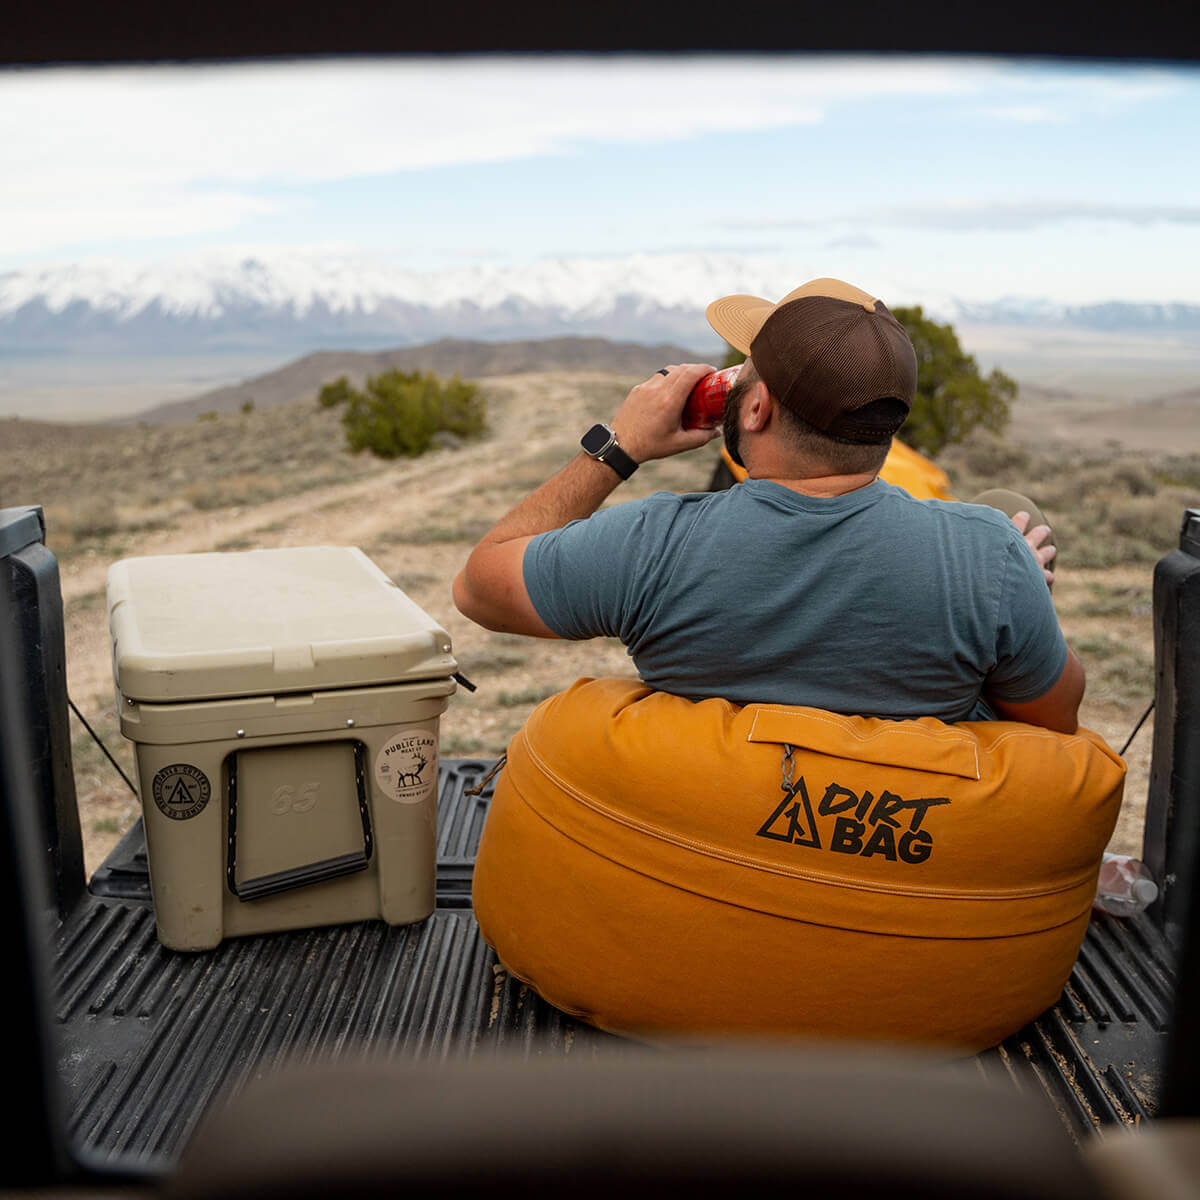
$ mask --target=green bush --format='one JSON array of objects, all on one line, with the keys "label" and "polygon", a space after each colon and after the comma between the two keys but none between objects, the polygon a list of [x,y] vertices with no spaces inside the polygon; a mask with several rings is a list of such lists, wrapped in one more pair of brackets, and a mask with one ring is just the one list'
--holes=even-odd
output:
[{"label": "green bush", "polygon": [[351,386],[347,377],[343,375],[336,380],[323,386],[318,395],[318,402],[321,407],[330,408],[346,402],[356,393]]},{"label": "green bush", "polygon": [[997,369],[985,377],[981,375],[974,357],[964,352],[951,324],[940,324],[925,316],[920,306],[894,308],[893,315],[906,329],[915,349],[918,367],[917,392],[910,414],[898,435],[901,440],[924,454],[935,455],[946,446],[963,441],[977,426],[998,435],[1003,433],[1010,416],[1009,404],[1018,391],[1015,381]]},{"label": "green bush", "polygon": [[323,407],[347,406],[342,418],[349,448],[356,453],[366,449],[383,458],[416,457],[429,449],[436,434],[443,431],[464,438],[480,435],[486,428],[486,406],[477,386],[454,375],[448,382],[429,372],[419,373],[390,370],[368,378],[363,392],[353,388],[345,376],[321,388],[317,402]]},{"label": "green bush", "polygon": [[[962,442],[977,428],[1002,436],[1010,418],[1010,404],[1017,393],[1017,383],[997,368],[983,376],[974,357],[963,350],[952,324],[940,324],[927,317],[920,306],[894,308],[891,313],[905,328],[914,346],[918,369],[916,394],[910,414],[896,436],[925,455],[935,456],[946,446]],[[743,362],[746,356],[728,344],[723,366],[728,367]]]}]

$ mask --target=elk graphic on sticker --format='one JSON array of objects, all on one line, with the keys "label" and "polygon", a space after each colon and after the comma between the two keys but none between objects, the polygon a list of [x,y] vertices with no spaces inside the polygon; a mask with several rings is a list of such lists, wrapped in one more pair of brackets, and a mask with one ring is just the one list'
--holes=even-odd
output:
[{"label": "elk graphic on sticker", "polygon": [[422,773],[429,760],[425,757],[419,747],[412,760],[415,769],[407,772],[403,771],[397,771],[397,786],[404,787],[413,787],[420,786],[422,782]]}]

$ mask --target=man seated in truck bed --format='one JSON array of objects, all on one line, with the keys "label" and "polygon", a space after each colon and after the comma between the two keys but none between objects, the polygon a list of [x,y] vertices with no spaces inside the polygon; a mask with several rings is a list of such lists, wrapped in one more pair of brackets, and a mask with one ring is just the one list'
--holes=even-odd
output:
[{"label": "man seated in truck bed", "polygon": [[681,413],[692,386],[714,367],[702,364],[672,365],[631,390],[611,421],[584,434],[581,454],[514,508],[476,546],[452,587],[458,609],[486,628],[543,637],[620,637],[647,685],[685,697],[810,706],[840,713],[899,719],[933,716],[947,722],[1001,717],[1073,734],[1084,687],[1083,668],[1063,637],[1050,596],[1052,547],[1044,524],[1022,533],[1029,515],[1010,517],[983,505],[916,499],[877,477],[893,438],[912,406],[918,366],[910,339],[882,302],[839,280],[817,279],[774,303],[751,296],[726,296],[708,307],[709,322],[727,341],[749,355],[725,406],[726,448],[749,473],[745,482],[721,493],[661,494],[599,510],[601,503],[640,463],[698,448],[718,432],[682,428]]}]

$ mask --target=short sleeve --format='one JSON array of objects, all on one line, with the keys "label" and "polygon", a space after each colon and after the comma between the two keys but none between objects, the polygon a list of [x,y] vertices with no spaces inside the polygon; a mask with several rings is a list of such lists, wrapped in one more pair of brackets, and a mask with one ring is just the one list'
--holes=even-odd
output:
[{"label": "short sleeve", "polygon": [[679,507],[678,498],[664,492],[645,499],[630,501],[597,511],[587,518],[535,537],[526,547],[522,565],[526,589],[539,616],[554,633],[571,640],[600,636],[617,637],[627,645],[635,642],[655,597],[655,588]]},{"label": "short sleeve", "polygon": [[1009,543],[997,617],[996,662],[987,679],[986,691],[1003,702],[1022,703],[1040,698],[1056,683],[1066,665],[1067,647],[1040,564],[1023,539]]}]

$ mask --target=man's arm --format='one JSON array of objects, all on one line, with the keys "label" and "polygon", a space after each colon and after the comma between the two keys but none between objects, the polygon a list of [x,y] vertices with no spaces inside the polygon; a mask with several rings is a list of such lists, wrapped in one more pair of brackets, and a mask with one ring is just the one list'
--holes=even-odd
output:
[{"label": "man's arm", "polygon": [[613,469],[582,453],[508,513],[477,545],[452,584],[453,601],[463,615],[490,630],[550,638],[557,636],[538,615],[525,586],[523,570],[524,549],[536,534],[556,528],[593,513],[622,480]]},{"label": "man's arm", "polygon": [[[622,480],[612,468],[582,453],[515,507],[480,540],[452,585],[454,604],[467,617],[488,629],[544,637],[556,637],[536,611],[525,585],[523,567],[525,549],[533,537],[591,515]],[[694,383],[716,369],[707,364],[672,365],[666,376],[657,373],[630,391],[611,423],[621,448],[639,464],[699,447],[720,433],[717,429],[684,430],[681,425],[681,412]]]},{"label": "man's arm", "polygon": [[1085,690],[1085,676],[1083,666],[1068,645],[1066,663],[1056,683],[1042,696],[1031,701],[1015,703],[988,696],[988,702],[1001,718],[1041,726],[1061,733],[1074,734],[1078,728],[1078,710]]},{"label": "man's arm", "polygon": [[[988,695],[988,703],[1002,718],[1041,726],[1061,733],[1074,734],[1078,727],[1078,710],[1084,693],[1086,681],[1082,664],[1068,644],[1065,664],[1056,682],[1042,696],[1030,701],[1015,702]],[[1049,589],[1054,583],[1053,561],[1056,556],[1055,545],[1046,543],[1051,530],[1046,524],[1030,528],[1030,514],[1023,511],[1013,515],[1011,519],[1031,550]]]}]

